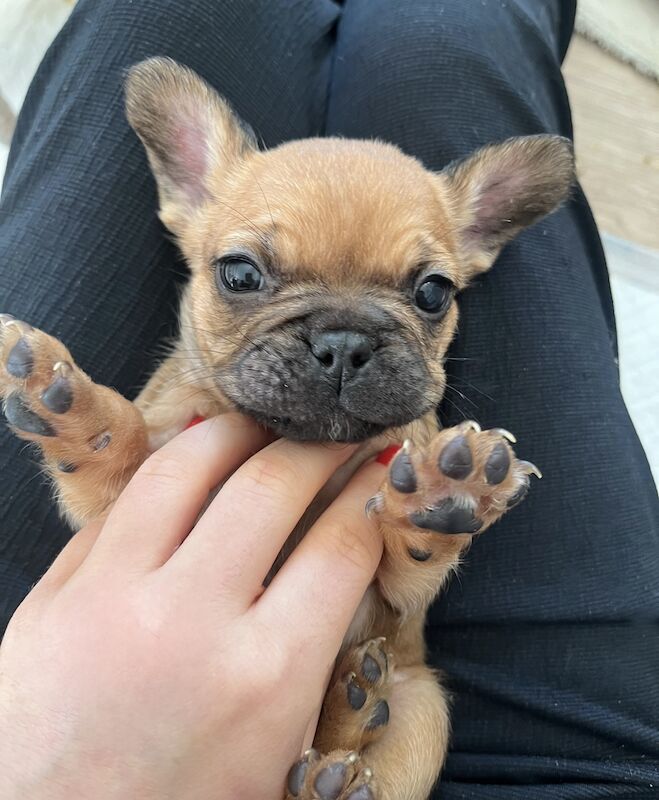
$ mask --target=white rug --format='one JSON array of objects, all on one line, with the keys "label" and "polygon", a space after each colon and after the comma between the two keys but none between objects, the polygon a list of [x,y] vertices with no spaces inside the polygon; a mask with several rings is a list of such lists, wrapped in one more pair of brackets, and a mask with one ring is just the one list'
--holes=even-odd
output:
[{"label": "white rug", "polygon": [[632,64],[637,70],[659,80],[659,0],[578,0],[576,30],[622,60]]}]

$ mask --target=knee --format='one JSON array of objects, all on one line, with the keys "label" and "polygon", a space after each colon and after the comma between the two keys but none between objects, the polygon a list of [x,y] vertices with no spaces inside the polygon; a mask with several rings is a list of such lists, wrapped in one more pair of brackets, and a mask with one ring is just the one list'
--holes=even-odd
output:
[{"label": "knee", "polygon": [[467,79],[481,71],[484,65],[496,64],[498,44],[509,24],[509,15],[499,2],[491,3],[492,9],[460,0],[438,3],[434,0],[419,0],[409,3],[401,3],[397,0],[387,0],[383,3],[363,2],[357,28],[363,38],[359,45],[382,62],[380,66],[404,80],[410,77],[419,76],[434,80],[449,74]]}]

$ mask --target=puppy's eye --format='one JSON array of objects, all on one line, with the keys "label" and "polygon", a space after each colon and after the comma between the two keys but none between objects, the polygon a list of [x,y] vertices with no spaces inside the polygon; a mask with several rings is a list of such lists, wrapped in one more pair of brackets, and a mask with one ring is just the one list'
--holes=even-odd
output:
[{"label": "puppy's eye", "polygon": [[415,291],[414,300],[418,308],[429,314],[436,315],[447,310],[453,295],[454,288],[452,283],[446,278],[440,275],[432,275],[426,277],[420,282]]},{"label": "puppy's eye", "polygon": [[263,288],[264,282],[262,274],[254,263],[244,258],[229,258],[219,260],[216,265],[216,274],[219,279],[226,288],[233,292],[250,292],[257,291]]}]

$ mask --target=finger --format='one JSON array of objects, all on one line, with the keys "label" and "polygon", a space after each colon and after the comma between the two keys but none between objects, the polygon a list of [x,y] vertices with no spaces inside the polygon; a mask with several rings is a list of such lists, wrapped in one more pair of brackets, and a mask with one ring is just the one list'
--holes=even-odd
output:
[{"label": "finger", "polygon": [[74,535],[65,546],[49,568],[32,590],[32,595],[53,593],[60,589],[75,573],[87,557],[98,537],[104,523],[104,519],[98,519],[88,524]]},{"label": "finger", "polygon": [[[360,469],[340,495],[315,524],[255,605],[254,612],[267,629],[282,630],[316,664],[309,664],[309,669],[319,668],[332,661],[338,652],[346,632],[379,564],[382,552],[382,540],[375,521],[365,516],[365,504],[378,490],[385,472],[384,466],[372,461]],[[310,642],[299,641],[307,637]]]},{"label": "finger", "polygon": [[231,594],[243,608],[249,607],[257,594],[261,592],[263,582],[281,548],[318,492],[356,449],[350,445],[304,444],[286,440],[278,440],[256,454],[231,476],[205,512],[183,545],[166,565],[166,580],[174,580],[187,592],[189,586],[207,587],[215,593]]},{"label": "finger", "polygon": [[108,562],[119,563],[138,569],[153,569],[163,564],[188,534],[212,490],[246,459],[267,443],[272,438],[254,422],[241,415],[230,413],[205,421],[183,432],[149,457],[135,474],[114,505],[101,534],[87,560],[89,566],[107,568]]}]

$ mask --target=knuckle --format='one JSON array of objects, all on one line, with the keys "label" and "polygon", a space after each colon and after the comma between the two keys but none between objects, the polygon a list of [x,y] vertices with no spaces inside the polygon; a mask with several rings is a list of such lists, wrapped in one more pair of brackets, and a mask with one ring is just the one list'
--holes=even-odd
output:
[{"label": "knuckle", "polygon": [[141,465],[136,474],[136,479],[148,483],[156,482],[168,485],[181,483],[182,471],[181,461],[167,453],[160,451],[156,451]]},{"label": "knuckle", "polygon": [[369,533],[370,525],[367,520],[358,520],[354,514],[342,513],[334,517],[327,538],[327,542],[332,554],[343,560],[351,567],[356,569],[360,572],[371,574],[376,567],[374,552],[374,548],[370,546]]},{"label": "knuckle", "polygon": [[274,496],[287,498],[292,497],[295,487],[299,485],[301,477],[295,467],[287,460],[258,455],[252,458],[241,470],[240,478],[243,490],[261,499],[274,497]]}]

